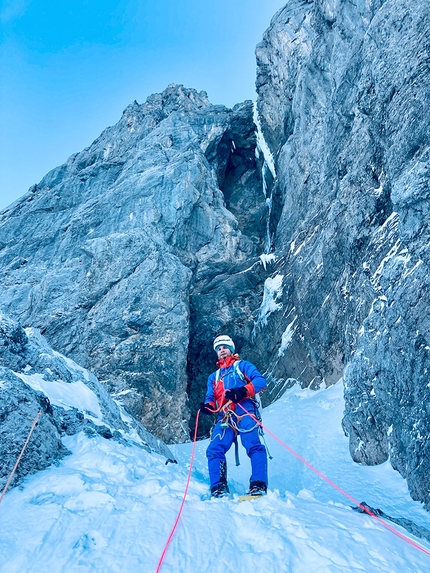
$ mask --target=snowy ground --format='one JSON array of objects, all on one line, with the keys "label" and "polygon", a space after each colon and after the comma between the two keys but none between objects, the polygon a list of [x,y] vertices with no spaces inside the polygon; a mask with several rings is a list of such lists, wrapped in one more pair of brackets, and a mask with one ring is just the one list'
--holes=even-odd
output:
[{"label": "snowy ground", "polygon": [[[60,464],[25,480],[24,485],[9,492],[0,506],[0,573],[77,573],[154,572],[178,512],[186,482],[191,443],[174,448],[179,464],[166,466],[161,456],[151,455],[135,446],[127,447],[112,441],[80,435],[65,439],[65,444],[73,453]],[[241,447],[241,467],[235,468],[233,451],[229,461],[229,480],[234,499],[209,500],[205,452],[207,442],[198,442],[191,484],[180,522],[160,571],[166,573],[258,573],[262,572],[315,573],[357,572],[363,573],[422,573],[430,571],[430,557],[398,538],[371,517],[353,512],[348,501],[267,435],[267,442],[273,459],[270,463],[270,493],[257,501],[238,503],[237,496],[245,491],[249,477],[249,461]],[[430,515],[410,499],[404,480],[386,464],[372,468],[361,467],[351,461],[340,425],[343,410],[342,387],[338,385],[316,393],[293,388],[280,400],[264,411],[264,425],[355,498],[394,516],[408,518],[430,530]],[[414,539],[430,550],[430,544]]]}]

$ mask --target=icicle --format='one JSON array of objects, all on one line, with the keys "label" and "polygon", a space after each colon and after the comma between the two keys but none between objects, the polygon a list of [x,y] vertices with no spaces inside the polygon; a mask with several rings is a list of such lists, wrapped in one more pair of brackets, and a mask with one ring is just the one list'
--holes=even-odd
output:
[{"label": "icicle", "polygon": [[261,151],[268,168],[269,168],[274,179],[277,177],[276,172],[273,156],[266,142],[262,131],[261,126],[259,119],[257,107],[257,102],[254,102],[254,111],[253,115],[254,123],[257,129],[256,131],[257,135],[257,143],[256,154],[258,153],[257,157],[259,157]]},{"label": "icicle", "polygon": [[264,251],[267,255],[271,250],[270,221],[272,206],[272,196],[268,197],[268,192],[266,178],[267,169],[269,169],[274,179],[276,179],[276,171],[273,157],[263,135],[257,109],[257,104],[255,101],[254,106],[254,123],[256,127],[257,143],[255,153],[258,160],[263,154],[262,178],[264,195],[266,199],[266,205],[268,210],[266,228],[266,245]]}]

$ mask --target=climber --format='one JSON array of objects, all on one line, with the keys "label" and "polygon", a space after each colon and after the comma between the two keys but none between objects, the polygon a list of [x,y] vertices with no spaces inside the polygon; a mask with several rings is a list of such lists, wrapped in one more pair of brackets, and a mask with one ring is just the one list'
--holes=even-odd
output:
[{"label": "climber", "polygon": [[212,497],[222,497],[230,495],[227,480],[227,468],[225,455],[239,434],[243,445],[251,461],[252,474],[250,480],[249,495],[264,495],[267,491],[267,455],[265,446],[260,442],[258,425],[254,418],[246,414],[239,404],[247,411],[255,416],[257,412],[257,405],[254,399],[255,395],[266,387],[266,380],[252,363],[242,360],[235,353],[235,346],[233,341],[229,336],[221,335],[215,338],[213,347],[218,357],[217,365],[219,369],[210,375],[208,379],[205,402],[200,405],[200,414],[209,415],[218,414],[217,419],[206,454],[208,461],[211,491]]}]

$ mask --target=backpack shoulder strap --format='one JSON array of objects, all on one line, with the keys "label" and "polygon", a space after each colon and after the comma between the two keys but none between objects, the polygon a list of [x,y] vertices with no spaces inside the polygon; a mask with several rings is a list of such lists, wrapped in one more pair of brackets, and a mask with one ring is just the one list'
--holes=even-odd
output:
[{"label": "backpack shoulder strap", "polygon": [[241,380],[246,382],[247,383],[251,382],[250,378],[244,373],[243,373],[239,367],[239,362],[240,364],[241,360],[239,360],[234,363],[234,365],[235,373],[238,375]]},{"label": "backpack shoulder strap", "polygon": [[[262,418],[261,412],[262,408],[261,399],[258,393],[252,398],[252,400],[256,407],[256,413],[257,417],[261,422]],[[249,377],[244,374],[239,368],[239,364],[242,360],[239,360],[234,363],[234,367],[235,371],[242,381],[245,381],[246,383],[250,382],[250,381]]]},{"label": "backpack shoulder strap", "polygon": [[240,364],[241,360],[236,360],[238,361],[235,361],[233,366],[234,368],[234,370],[237,375],[242,381],[245,380],[245,377],[239,367],[239,362]]}]

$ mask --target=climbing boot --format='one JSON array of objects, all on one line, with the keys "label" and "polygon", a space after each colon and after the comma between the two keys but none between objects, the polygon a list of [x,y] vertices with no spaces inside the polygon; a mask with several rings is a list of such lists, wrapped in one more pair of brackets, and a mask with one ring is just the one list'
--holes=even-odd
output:
[{"label": "climbing boot", "polygon": [[229,496],[230,492],[228,487],[226,483],[220,482],[211,488],[211,496],[214,498],[220,498]]},{"label": "climbing boot", "polygon": [[267,492],[267,487],[266,483],[262,481],[257,480],[255,481],[250,482],[250,488],[248,492],[247,491],[247,495],[254,496],[261,496],[266,494]]}]

